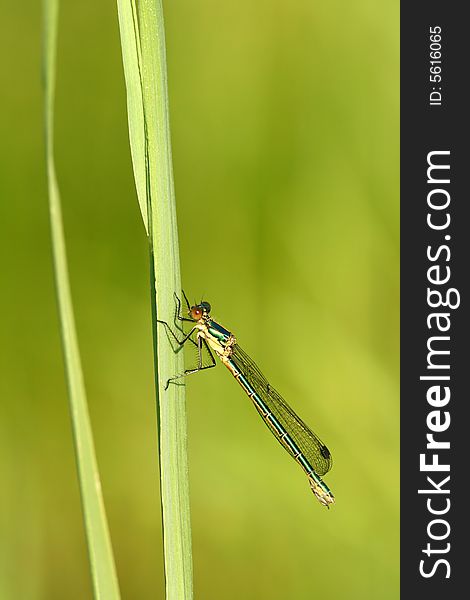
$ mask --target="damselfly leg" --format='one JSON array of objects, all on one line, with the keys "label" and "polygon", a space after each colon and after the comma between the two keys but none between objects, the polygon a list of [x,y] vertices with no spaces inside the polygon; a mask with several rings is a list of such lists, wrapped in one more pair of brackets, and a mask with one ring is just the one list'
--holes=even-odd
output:
[{"label": "damselfly leg", "polygon": [[[176,302],[176,318],[181,321],[190,322],[194,323],[193,319],[187,317],[183,317],[181,313],[181,301],[177,294],[175,292],[174,295]],[[182,289],[182,293],[186,303],[188,309],[188,313],[189,315],[190,308],[190,304],[188,299],[184,291]]]},{"label": "damselfly leg", "polygon": [[[167,322],[162,320],[157,319],[157,322],[163,325],[170,336],[177,344],[177,348],[173,351],[178,352],[183,348],[184,344],[188,341],[195,345],[198,351],[198,363],[196,367],[190,369],[186,369],[183,373],[174,376],[168,379],[165,386],[165,390],[167,390],[170,383],[191,374],[204,370],[215,367],[216,363],[215,359],[205,339],[197,336],[197,341],[192,338],[197,329],[194,327],[180,340]],[[179,320],[182,321],[194,323],[194,319],[186,318],[181,315],[181,301],[175,292],[174,296],[177,304],[175,317]],[[210,358],[211,364],[207,365],[203,365],[203,357],[202,355],[203,345]],[[190,307],[189,302],[183,290],[183,294],[189,311]]]},{"label": "damselfly leg", "polygon": [[[189,341],[197,347],[198,345],[195,340],[192,339],[191,336],[194,331],[194,326],[191,330],[182,340],[179,340],[177,336],[168,323],[168,322],[158,319],[156,319],[157,322],[164,325],[167,332],[171,337],[178,345],[177,349],[174,351],[176,352],[180,351],[185,342],[189,339]],[[176,325],[176,320],[184,322],[190,322],[194,324],[194,320],[183,316],[181,313],[181,301],[177,294],[174,292],[175,303],[176,303],[174,319],[175,323],[174,323],[180,333],[184,334],[184,330],[180,327]],[[189,302],[183,290],[183,294],[189,310]]]}]

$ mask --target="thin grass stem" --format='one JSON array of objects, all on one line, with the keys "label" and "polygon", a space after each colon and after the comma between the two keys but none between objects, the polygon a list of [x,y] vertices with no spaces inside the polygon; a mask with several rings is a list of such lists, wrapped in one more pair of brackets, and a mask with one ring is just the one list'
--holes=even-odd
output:
[{"label": "thin grass stem", "polygon": [[54,100],[59,0],[44,0],[44,34],[43,57],[44,113],[48,191],[53,262],[64,359],[76,460],[89,557],[94,598],[101,600],[119,600],[120,595],[111,544],[103,501],[84,384],[73,310],[68,273],[65,242],[61,210],[61,203],[55,168],[53,140]]}]

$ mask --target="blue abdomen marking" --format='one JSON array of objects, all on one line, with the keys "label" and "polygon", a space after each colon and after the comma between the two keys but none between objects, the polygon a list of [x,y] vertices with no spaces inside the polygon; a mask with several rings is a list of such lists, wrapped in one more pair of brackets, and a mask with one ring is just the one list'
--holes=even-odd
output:
[{"label": "blue abdomen marking", "polygon": [[288,447],[294,456],[298,455],[300,453],[300,449],[298,447],[293,441],[289,435],[288,434],[283,437],[283,441],[287,447]]},{"label": "blue abdomen marking", "polygon": [[272,414],[268,414],[267,418],[270,422],[279,436],[282,436],[285,432],[285,430],[276,418]]},{"label": "blue abdomen marking", "polygon": [[297,458],[298,461],[307,473],[307,474],[311,474],[313,472],[313,468],[312,467],[302,454],[300,454]]}]

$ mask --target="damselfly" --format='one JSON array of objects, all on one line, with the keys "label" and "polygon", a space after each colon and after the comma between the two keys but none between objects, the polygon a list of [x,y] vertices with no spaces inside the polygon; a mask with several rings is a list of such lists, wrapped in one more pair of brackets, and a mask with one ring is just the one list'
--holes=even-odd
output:
[{"label": "damselfly", "polygon": [[[332,465],[331,455],[327,447],[319,438],[297,415],[269,383],[249,356],[240,348],[233,334],[211,318],[210,314],[211,308],[210,303],[203,301],[191,306],[183,291],[188,310],[188,317],[181,316],[181,300],[175,295],[177,306],[176,318],[180,321],[192,322],[193,327],[180,341],[166,321],[160,321],[178,345],[183,346],[188,340],[198,348],[198,363],[196,367],[168,379],[165,389],[174,381],[180,378],[215,366],[216,362],[213,355],[212,350],[232,374],[252,401],[259,414],[279,442],[300,465],[307,475],[311,489],[321,504],[327,507],[334,502],[334,496],[321,477],[329,471]],[[211,364],[203,366],[203,350],[207,351]]]}]

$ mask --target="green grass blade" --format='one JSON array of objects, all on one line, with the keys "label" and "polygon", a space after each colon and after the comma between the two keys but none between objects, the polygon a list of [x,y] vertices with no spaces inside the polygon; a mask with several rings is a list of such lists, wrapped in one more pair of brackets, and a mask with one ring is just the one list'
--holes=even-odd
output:
[{"label": "green grass blade", "polygon": [[144,114],[142,90],[140,40],[136,5],[134,0],[118,1],[118,13],[122,44],[121,43],[126,85],[129,135],[131,154],[137,195],[144,224],[147,234],[149,233],[147,204],[146,149]]},{"label": "green grass blade", "polygon": [[[166,591],[167,600],[188,600],[192,598],[192,564],[187,449],[186,411],[183,385],[171,385],[165,392],[164,388],[167,378],[183,371],[183,353],[174,354],[163,327],[157,327],[156,318],[172,322],[175,308],[173,293],[181,290],[176,212],[171,154],[163,13],[161,1],[155,0],[117,0],[118,8],[124,69],[127,92],[130,139],[137,192],[145,187],[150,251],[153,326],[159,438],[159,449]],[[142,99],[142,109],[136,101],[139,95]],[[144,141],[143,156],[142,151],[142,137]],[[145,174],[141,171],[145,163]],[[143,132],[136,131],[143,126]]]},{"label": "green grass blade", "polygon": [[94,597],[101,600],[118,600],[120,596],[105,512],[95,454],[74,320],[66,257],[65,242],[62,222],[60,197],[55,171],[53,141],[53,123],[58,10],[58,0],[44,0],[44,47],[43,51],[44,107],[47,172],[53,261],[66,375],[77,466],[90,563]]}]

